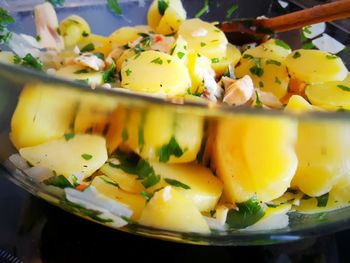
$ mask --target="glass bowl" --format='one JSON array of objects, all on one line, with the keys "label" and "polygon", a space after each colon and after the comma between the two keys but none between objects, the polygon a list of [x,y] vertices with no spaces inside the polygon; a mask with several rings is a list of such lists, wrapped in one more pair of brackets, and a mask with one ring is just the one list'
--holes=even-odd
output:
[{"label": "glass bowl", "polygon": [[[152,109],[156,109],[173,114],[177,118],[187,117],[191,119],[202,118],[207,122],[214,123],[242,116],[254,120],[262,118],[267,119],[289,120],[301,124],[316,123],[337,129],[338,125],[349,123],[350,115],[345,111],[331,112],[315,112],[299,115],[292,114],[281,111],[271,111],[238,107],[231,107],[222,104],[204,103],[193,101],[184,103],[180,101],[148,96],[117,90],[98,88],[94,90],[83,84],[58,78],[28,69],[0,63],[0,87],[1,91],[0,102],[0,139],[1,143],[0,156],[2,174],[10,180],[32,194],[76,215],[110,227],[115,227],[110,220],[101,220],[98,213],[93,215],[67,201],[62,190],[44,185],[26,174],[22,168],[9,161],[9,157],[17,152],[10,140],[11,119],[18,101],[19,95],[26,85],[35,85],[44,86],[48,89],[58,91],[67,99],[65,107],[72,107],[68,96],[78,96],[79,103],[91,97],[102,105],[111,101],[128,112],[138,111],[142,112]],[[131,224],[117,229],[129,233],[178,242],[208,245],[248,245],[269,244],[292,241],[307,237],[321,235],[345,229],[350,226],[350,206],[332,211],[309,214],[294,212],[289,213],[289,225],[281,229],[257,230],[236,230],[214,231],[209,234],[201,234],[162,230],[135,224]],[[64,7],[56,9],[60,20],[70,14],[82,15],[90,23],[93,32],[107,35],[119,27],[127,25],[145,24],[149,1],[120,1],[123,12],[122,16],[116,17],[107,8],[104,1],[84,1],[84,6],[77,1],[67,1]],[[301,8],[297,1],[290,1],[286,7],[278,1],[245,1],[237,1],[239,8],[234,17],[256,17],[260,15],[273,16]],[[5,7],[14,14],[17,21],[11,29],[16,32],[23,32],[34,35],[34,26],[32,9],[33,4],[26,1],[15,1]],[[210,21],[220,21],[225,19],[225,11],[232,5],[231,1],[210,1],[210,11],[201,18]],[[337,24],[327,24],[326,32],[348,47],[350,39],[345,23]],[[300,31],[293,31],[279,36],[296,48],[301,46]],[[188,12],[188,17],[193,17],[202,7],[204,1],[195,1],[183,0],[185,8]],[[343,51],[342,57],[349,69],[349,57],[345,56]],[[98,117],[98,108],[89,117]],[[57,122],[57,116],[50,116],[53,123]],[[321,139],[318,143],[323,144]]]}]

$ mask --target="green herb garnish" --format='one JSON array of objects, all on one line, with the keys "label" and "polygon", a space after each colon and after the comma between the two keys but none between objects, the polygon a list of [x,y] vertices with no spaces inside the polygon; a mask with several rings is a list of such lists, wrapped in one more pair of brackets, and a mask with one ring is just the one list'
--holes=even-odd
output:
[{"label": "green herb garnish", "polygon": [[256,97],[256,99],[254,107],[257,108],[262,108],[263,106],[263,104],[260,99],[259,95],[257,91],[255,91]]},{"label": "green herb garnish", "polygon": [[104,182],[108,184],[112,185],[118,188],[120,188],[119,184],[111,180],[107,180],[107,179],[101,176],[102,177],[97,177],[99,178]]},{"label": "green herb garnish", "polygon": [[158,0],[158,11],[161,16],[163,16],[165,12],[169,5],[169,2],[165,0]]},{"label": "green herb garnish", "polygon": [[184,57],[185,53],[181,52],[177,52],[177,55],[179,59],[182,59]]},{"label": "green herb garnish", "polygon": [[110,83],[114,82],[116,78],[115,69],[116,67],[114,61],[107,70],[103,72],[102,77],[104,83]]},{"label": "green herb garnish", "polygon": [[330,193],[327,193],[321,196],[317,197],[316,196],[317,203],[317,207],[326,207],[328,202],[329,194]]},{"label": "green herb garnish", "polygon": [[75,134],[73,133],[67,133],[63,135],[65,136],[64,137],[66,141],[68,141],[74,138],[75,136]]},{"label": "green herb garnish", "polygon": [[245,54],[244,53],[243,58],[248,59],[253,59],[255,58],[251,55],[249,54]]},{"label": "green herb garnish", "polygon": [[237,4],[233,4],[227,11],[226,16],[227,19],[230,19],[231,18],[233,13],[238,9],[238,5]]},{"label": "green herb garnish", "polygon": [[161,58],[159,57],[155,58],[155,59],[151,61],[151,63],[158,64],[160,65],[164,63],[163,62]]},{"label": "green herb garnish", "polygon": [[45,0],[51,3],[54,7],[62,6],[64,4],[65,0]]},{"label": "green herb garnish", "polygon": [[180,187],[187,190],[191,189],[191,187],[177,180],[168,178],[165,178],[164,181],[168,183],[168,184],[176,187]]},{"label": "green herb garnish", "polygon": [[132,72],[130,69],[127,69],[125,72],[128,77]]},{"label": "green herb garnish", "polygon": [[184,152],[179,145],[174,136],[172,136],[168,144],[162,146],[160,150],[159,151],[159,161],[164,163],[168,162],[171,156],[180,157],[182,156]]},{"label": "green herb garnish", "polygon": [[105,58],[104,54],[100,52],[98,52],[94,53],[95,56],[102,60],[105,60]]},{"label": "green herb garnish", "polygon": [[281,81],[280,80],[276,75],[275,79],[275,83],[280,84],[281,84]]},{"label": "green herb garnish", "polygon": [[87,161],[92,159],[94,157],[92,155],[85,153],[80,156],[85,160],[87,160]]},{"label": "green herb garnish", "polygon": [[140,195],[147,201],[145,202],[149,202],[152,198],[153,196],[154,195],[145,191],[141,191],[143,192],[140,192]]},{"label": "green herb garnish", "polygon": [[95,47],[93,43],[89,43],[83,47],[80,51],[83,52],[90,52],[96,49],[95,48]]},{"label": "green herb garnish", "polygon": [[331,55],[326,55],[326,58],[329,59],[336,59],[339,57],[333,54],[329,54]]},{"label": "green herb garnish", "polygon": [[202,47],[206,46],[206,43],[202,42],[200,44],[201,48]]},{"label": "green herb garnish", "polygon": [[230,229],[240,229],[245,228],[256,223],[257,222],[263,217],[265,213],[263,208],[262,208],[257,200],[254,197],[243,203],[236,203],[238,210],[234,209],[230,209],[227,214],[226,223]]},{"label": "green herb garnish", "polygon": [[266,62],[266,64],[272,64],[277,66],[281,66],[281,62],[277,61],[278,60],[268,59]]},{"label": "green herb garnish", "polygon": [[204,6],[202,8],[195,16],[197,18],[201,17],[204,13],[208,12],[209,8],[209,0],[204,0]]},{"label": "green herb garnish", "polygon": [[252,67],[251,66],[250,71],[251,73],[259,77],[260,77],[264,74],[264,70],[260,67],[256,65]]},{"label": "green herb garnish", "polygon": [[264,85],[263,81],[259,81],[259,87],[262,88],[264,87]]},{"label": "green herb garnish", "polygon": [[80,69],[82,70],[78,70],[73,73],[75,74],[81,74],[88,73],[90,72],[86,69]]},{"label": "green herb garnish", "polygon": [[302,45],[302,49],[314,49],[315,47],[315,45],[311,42],[307,42],[309,43],[306,43]]},{"label": "green herb garnish", "polygon": [[88,37],[89,35],[90,34],[85,31],[83,31],[82,34],[83,37]]},{"label": "green herb garnish", "polygon": [[300,56],[301,58],[301,55],[297,50],[293,55],[292,57],[295,59],[299,58]]},{"label": "green herb garnish", "polygon": [[29,52],[26,56],[22,58],[22,65],[34,68],[34,69],[41,70],[43,69],[43,65],[42,61],[41,61],[37,58],[33,57]]},{"label": "green herb garnish", "polygon": [[74,188],[74,186],[70,183],[68,179],[62,175],[58,175],[58,176],[55,175],[49,178],[44,180],[43,183],[47,185],[50,185],[58,187],[63,189],[68,187],[69,188]]},{"label": "green herb garnish", "polygon": [[213,63],[219,63],[220,59],[219,61],[219,58],[212,58],[211,61]]},{"label": "green herb garnish", "polygon": [[343,85],[337,85],[337,87],[344,91],[350,92],[350,87]]},{"label": "green herb garnish", "polygon": [[275,40],[275,44],[285,49],[289,50],[291,49],[289,45],[285,42],[283,40],[277,39]]},{"label": "green herb garnish", "polygon": [[117,0],[107,0],[107,4],[110,11],[111,11],[116,15],[118,16],[122,14],[122,10],[119,4],[119,1]]}]

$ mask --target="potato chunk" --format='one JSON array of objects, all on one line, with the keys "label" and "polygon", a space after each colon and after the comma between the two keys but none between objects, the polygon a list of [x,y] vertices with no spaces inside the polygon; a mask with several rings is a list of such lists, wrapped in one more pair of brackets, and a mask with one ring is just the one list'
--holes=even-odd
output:
[{"label": "potato chunk", "polygon": [[202,212],[204,211],[208,212],[214,209],[222,193],[223,186],[221,182],[218,178],[214,176],[210,170],[200,165],[196,164],[175,164],[171,165],[154,162],[151,162],[151,166],[154,168],[155,172],[161,176],[164,181],[165,185],[169,185],[165,180],[175,180],[188,186],[188,189],[180,186],[176,187],[177,192],[178,191],[194,203],[197,208]]},{"label": "potato chunk", "polygon": [[158,0],[154,0],[149,9],[147,17],[148,22],[149,26],[156,30],[156,32],[164,35],[173,33],[177,32],[180,25],[186,18],[186,12],[182,5],[181,0],[177,0],[161,1],[166,4],[160,5]]},{"label": "potato chunk", "polygon": [[299,124],[298,138],[296,146],[296,150],[299,162],[298,168],[291,184],[297,187],[310,196],[319,196],[330,191],[334,185],[338,182],[339,178],[349,175],[350,171],[349,167],[350,153],[350,125],[345,123],[325,121],[318,121],[306,122],[306,121]]},{"label": "potato chunk", "polygon": [[11,122],[11,140],[17,149],[24,147],[34,146],[48,141],[60,138],[66,133],[70,131],[74,118],[77,99],[77,95],[75,91],[65,89],[62,87],[51,87],[40,85],[28,85],[23,90],[20,95],[18,103]]},{"label": "potato chunk", "polygon": [[338,81],[334,82],[327,82],[318,84],[314,84],[306,87],[305,94],[312,104],[326,109],[331,110],[345,109],[350,110],[350,81]]},{"label": "potato chunk", "polygon": [[122,78],[122,86],[125,88],[140,92],[157,93],[165,94],[171,96],[180,95],[184,95],[189,87],[191,86],[191,81],[186,66],[179,60],[170,55],[155,51],[145,51],[129,59],[123,63],[121,72]]},{"label": "potato chunk", "polygon": [[307,50],[301,49],[293,51],[286,59],[286,65],[291,76],[304,82],[310,84],[320,83],[330,81],[341,81],[345,79],[348,72],[341,58],[323,51],[317,50]]},{"label": "potato chunk", "polygon": [[193,203],[172,187],[168,186],[163,189],[155,193],[153,197],[146,206],[138,222],[143,225],[158,228],[175,231],[185,232],[206,233],[210,233],[210,230],[205,220]]},{"label": "potato chunk", "polygon": [[88,69],[78,65],[70,65],[62,67],[56,71],[56,75],[60,77],[66,78],[72,80],[83,81],[89,84],[91,84],[102,85],[103,83],[103,72],[95,71]]},{"label": "potato chunk", "polygon": [[225,34],[212,24],[198,19],[190,19],[183,22],[180,27],[178,33],[180,35],[188,42],[189,48],[207,57],[213,61],[216,61],[226,56],[227,46],[228,42]]},{"label": "potato chunk", "polygon": [[66,48],[73,47],[79,43],[82,39],[88,37],[91,33],[91,31],[89,25],[86,20],[79,16],[75,15],[71,15],[60,22],[59,28],[60,32],[63,37],[65,46]]},{"label": "potato chunk", "polygon": [[255,195],[261,201],[270,201],[282,195],[288,188],[296,170],[297,164],[297,159],[294,147],[297,135],[297,126],[294,121],[286,118],[237,116],[230,118],[221,119],[218,124],[216,140],[214,144],[213,157],[218,176],[224,181],[224,192],[227,199],[232,202],[244,202]]},{"label": "potato chunk", "polygon": [[76,135],[72,138],[68,139],[64,138],[52,141],[31,147],[21,148],[19,151],[22,157],[34,166],[47,168],[57,173],[57,175],[62,175],[68,178],[73,175],[83,175],[84,178],[89,176],[103,165],[107,159],[107,152],[105,144],[105,139],[102,137],[94,135]]},{"label": "potato chunk", "polygon": [[98,176],[93,179],[91,185],[97,189],[98,192],[108,197],[128,206],[133,212],[131,219],[133,220],[137,220],[139,219],[147,201],[141,196],[142,195],[129,193],[119,188],[115,181],[110,178],[106,176]]}]

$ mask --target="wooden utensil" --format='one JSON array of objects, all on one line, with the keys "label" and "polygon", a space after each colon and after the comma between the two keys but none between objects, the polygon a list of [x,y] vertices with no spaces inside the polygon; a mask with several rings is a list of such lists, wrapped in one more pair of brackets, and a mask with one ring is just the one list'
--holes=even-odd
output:
[{"label": "wooden utensil", "polygon": [[[310,8],[275,17],[270,18],[245,19],[228,21],[220,23],[217,26],[224,32],[228,34],[231,33],[242,35],[239,37],[235,36],[236,42],[242,42],[257,41],[259,42],[264,39],[275,33],[283,32],[295,29],[299,29],[303,27],[317,23],[333,21],[350,17],[350,0],[340,0],[335,2],[320,5]],[[243,43],[235,43],[239,45]]]}]

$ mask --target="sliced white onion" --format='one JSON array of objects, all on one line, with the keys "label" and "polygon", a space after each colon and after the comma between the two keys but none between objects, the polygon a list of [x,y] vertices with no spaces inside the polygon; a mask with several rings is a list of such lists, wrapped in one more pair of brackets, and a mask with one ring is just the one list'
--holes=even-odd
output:
[{"label": "sliced white onion", "polygon": [[221,224],[214,218],[204,216],[204,218],[208,225],[210,229],[221,231],[225,231],[226,229],[226,225],[223,225]]},{"label": "sliced white onion", "polygon": [[303,32],[305,37],[309,39],[312,39],[324,33],[326,29],[326,23],[322,22],[323,23],[319,23],[311,25],[306,28],[309,30],[304,30]]},{"label": "sliced white onion", "polygon": [[121,218],[123,217],[130,218],[133,213],[133,211],[129,209],[129,207],[123,204],[109,198],[99,193],[94,186],[90,186],[83,191],[79,191],[72,188],[66,188],[64,189],[66,196],[67,200],[71,202],[82,206],[88,209],[96,210],[101,212],[103,218],[109,218],[113,220],[112,225],[116,227],[121,227],[127,224],[127,222]]},{"label": "sliced white onion", "polygon": [[31,41],[21,35],[16,33],[12,33],[12,37],[10,39],[8,44],[9,44],[10,49],[12,49],[18,56],[23,57],[28,54],[30,54],[35,57],[39,57],[41,54],[40,50],[31,44]]},{"label": "sliced white onion", "polygon": [[24,172],[35,181],[39,183],[53,176],[55,176],[54,175],[53,171],[47,168],[41,167],[31,167],[26,169],[25,168]]},{"label": "sliced white onion", "polygon": [[334,54],[336,54],[343,50],[346,46],[332,37],[325,33],[320,37],[315,39],[312,42],[318,49],[324,51]]},{"label": "sliced white onion", "polygon": [[289,5],[289,3],[285,1],[279,0],[278,2],[283,9],[284,7],[284,9],[288,7]]}]

